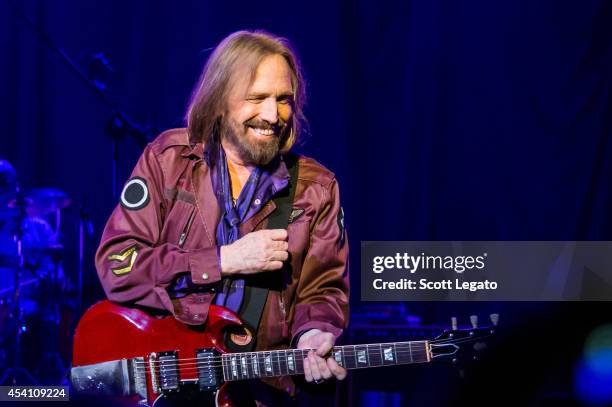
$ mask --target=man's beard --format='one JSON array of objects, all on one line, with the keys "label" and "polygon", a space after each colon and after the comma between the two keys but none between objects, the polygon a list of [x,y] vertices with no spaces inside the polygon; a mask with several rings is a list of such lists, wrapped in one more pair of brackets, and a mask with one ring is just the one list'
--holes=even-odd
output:
[{"label": "man's beard", "polygon": [[[279,122],[278,125],[272,126],[266,122],[255,119],[248,120],[246,123],[241,124],[227,117],[227,115],[222,117],[220,132],[221,140],[225,140],[230,143],[240,158],[245,164],[261,166],[267,164],[278,155],[281,140],[287,128],[286,123]],[[249,127],[255,127],[274,130],[275,134],[269,137],[269,140],[261,140],[255,139],[247,134]]]}]

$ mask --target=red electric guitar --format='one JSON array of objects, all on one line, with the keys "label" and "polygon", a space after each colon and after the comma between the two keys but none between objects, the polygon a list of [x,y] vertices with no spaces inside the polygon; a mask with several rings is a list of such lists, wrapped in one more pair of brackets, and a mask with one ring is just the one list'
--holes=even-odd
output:
[{"label": "red electric guitar", "polygon": [[[231,383],[239,380],[303,374],[303,362],[308,350],[293,349],[238,353],[230,353],[226,344],[227,332],[241,328],[241,321],[233,312],[211,304],[206,325],[198,327],[184,325],[172,317],[156,318],[138,309],[127,308],[103,300],[91,307],[80,320],[74,338],[72,378],[73,392],[109,396],[133,404],[160,406],[169,401],[186,400],[195,397],[210,405],[232,406]],[[446,357],[455,358],[460,350],[477,351],[483,347],[483,339],[493,334],[495,329],[489,328],[446,331],[434,340],[339,346],[334,347],[330,353],[342,367],[351,369],[430,362],[435,359]]]}]

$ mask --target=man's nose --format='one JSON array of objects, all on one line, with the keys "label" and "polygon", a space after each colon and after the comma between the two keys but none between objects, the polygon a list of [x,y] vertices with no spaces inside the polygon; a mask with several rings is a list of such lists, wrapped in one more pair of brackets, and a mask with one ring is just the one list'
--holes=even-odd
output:
[{"label": "man's nose", "polygon": [[260,118],[266,121],[271,124],[276,124],[278,120],[278,109],[277,104],[275,98],[266,98],[261,105]]}]

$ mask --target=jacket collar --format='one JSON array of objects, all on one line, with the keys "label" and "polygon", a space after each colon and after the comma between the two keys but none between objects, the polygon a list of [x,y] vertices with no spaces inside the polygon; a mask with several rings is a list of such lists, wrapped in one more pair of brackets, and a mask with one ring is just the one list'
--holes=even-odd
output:
[{"label": "jacket collar", "polygon": [[197,142],[193,144],[190,144],[188,148],[184,150],[184,151],[181,155],[186,158],[197,159],[201,159],[204,155],[204,147],[202,143],[201,142]]}]

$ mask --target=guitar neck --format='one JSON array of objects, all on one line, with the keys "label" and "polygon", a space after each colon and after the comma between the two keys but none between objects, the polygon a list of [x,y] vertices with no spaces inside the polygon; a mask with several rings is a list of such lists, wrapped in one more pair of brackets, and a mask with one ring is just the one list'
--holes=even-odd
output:
[{"label": "guitar neck", "polygon": [[[332,349],[329,356],[334,358],[339,365],[347,369],[354,369],[430,362],[431,358],[431,353],[428,341],[401,342],[337,346]],[[287,349],[285,350],[265,351],[223,354],[222,361],[224,379],[227,381],[304,374],[303,361],[308,353],[309,349]]]}]

